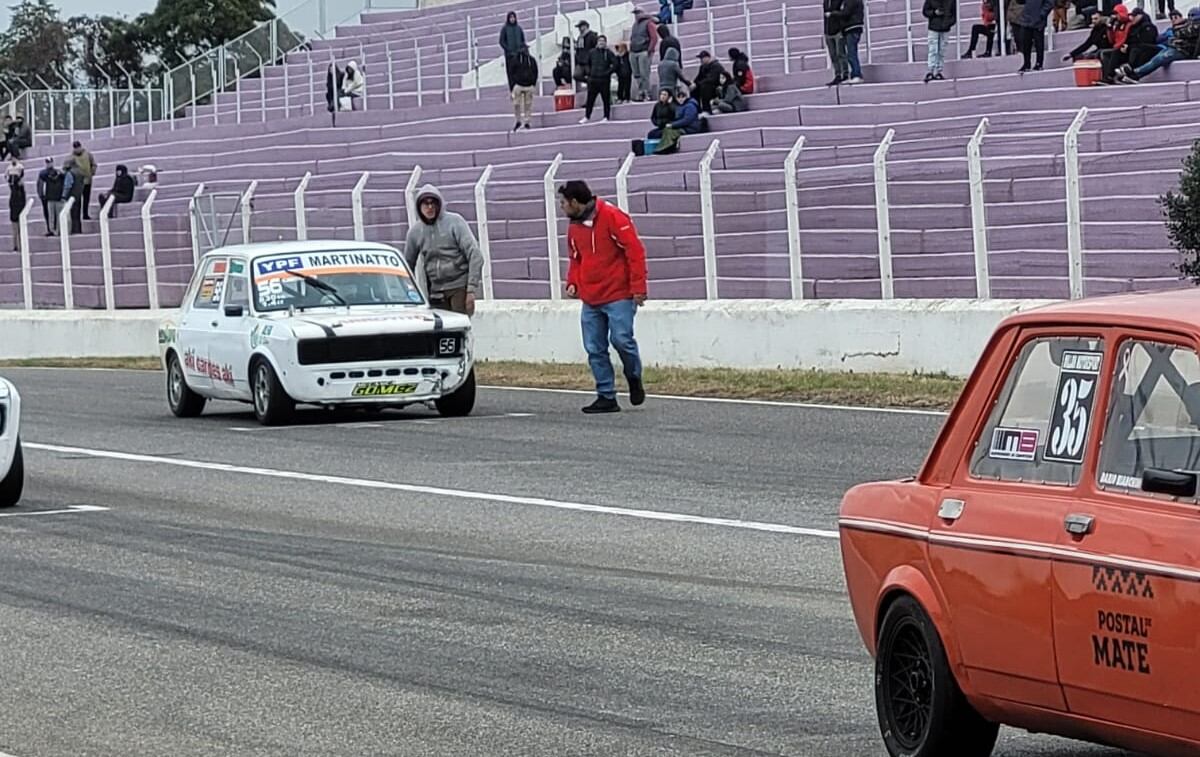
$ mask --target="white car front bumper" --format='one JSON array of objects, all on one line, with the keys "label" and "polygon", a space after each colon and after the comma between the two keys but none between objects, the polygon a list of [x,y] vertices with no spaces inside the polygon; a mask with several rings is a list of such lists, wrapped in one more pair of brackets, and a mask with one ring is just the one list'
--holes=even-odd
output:
[{"label": "white car front bumper", "polygon": [[418,403],[438,399],[456,390],[467,379],[472,363],[466,356],[442,359],[409,360],[355,364],[328,364],[316,366],[292,366],[281,379],[288,394],[298,402],[308,404],[331,404],[389,405]]},{"label": "white car front bumper", "polygon": [[20,396],[15,387],[5,379],[0,378],[0,481],[8,474],[17,449],[20,427],[20,417],[21,401]]}]

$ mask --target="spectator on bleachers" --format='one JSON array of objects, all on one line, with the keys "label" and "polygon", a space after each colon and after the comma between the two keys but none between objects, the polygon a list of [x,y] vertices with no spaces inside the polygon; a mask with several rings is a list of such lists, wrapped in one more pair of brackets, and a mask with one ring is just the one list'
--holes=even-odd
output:
[{"label": "spectator on bleachers", "polygon": [[526,46],[526,41],[524,31],[517,21],[516,13],[510,11],[507,15],[506,22],[501,29],[499,37],[499,44],[503,51],[506,61],[506,69],[509,73],[508,84],[509,91],[512,91],[514,84],[508,62],[519,54]]},{"label": "spectator on bleachers", "polygon": [[575,62],[576,70],[573,72],[576,80],[580,82],[587,82],[589,75],[590,54],[598,45],[599,35],[595,32],[590,30],[590,26],[587,21],[580,21],[576,26],[579,31],[579,36],[575,43]]},{"label": "spectator on bleachers", "polygon": [[82,233],[82,216],[85,176],[73,155],[66,160],[63,167],[64,176],[63,202],[74,199],[70,214],[70,226],[69,233],[73,235]]},{"label": "spectator on bleachers", "polygon": [[696,98],[705,112],[713,113],[712,102],[718,96],[720,89],[720,76],[725,71],[720,61],[716,59],[707,50],[702,52],[697,56],[701,63],[693,84]]},{"label": "spectator on bleachers", "polygon": [[1161,33],[1156,41],[1160,51],[1169,45],[1170,41],[1174,35],[1175,28],[1186,23],[1183,14],[1177,10],[1171,10],[1169,16],[1169,26]]},{"label": "spectator on bleachers", "polygon": [[326,82],[326,95],[327,109],[331,116],[332,125],[336,127],[336,115],[340,108],[340,101],[344,78],[343,73],[336,63],[331,61],[327,69]]},{"label": "spectator on bleachers", "polygon": [[83,176],[82,201],[81,211],[83,220],[91,220],[89,208],[94,177],[98,171],[98,163],[91,152],[82,146],[81,142],[75,141],[72,146],[72,156],[76,166]]},{"label": "spectator on bleachers", "polygon": [[[672,35],[670,27],[664,24],[660,24],[657,28],[659,39],[659,51],[660,61],[665,60],[667,51],[674,48],[678,55],[677,60],[682,60],[682,52],[680,42],[678,38]],[[660,88],[664,86],[660,80],[659,84]]]},{"label": "spectator on bleachers", "polygon": [[652,110],[651,119],[654,129],[648,134],[648,138],[655,139],[660,137],[663,129],[676,119],[676,107],[673,93],[667,89],[662,89],[659,94],[659,98]]},{"label": "spectator on bleachers", "polygon": [[[1129,63],[1134,69],[1149,62],[1159,51],[1158,41],[1159,35],[1158,29],[1149,16],[1142,8],[1136,8],[1130,12],[1131,20],[1123,52],[1126,59],[1120,63]],[[1120,66],[1114,66],[1114,81],[1116,69]]]},{"label": "spectator on bleachers", "polygon": [[1168,66],[1174,61],[1196,59],[1200,54],[1200,6],[1188,11],[1187,21],[1173,28],[1173,32],[1168,47],[1162,50],[1150,61],[1138,68],[1126,65],[1118,72],[1118,82],[1128,84],[1136,83],[1161,68]]},{"label": "spectator on bleachers", "polygon": [[651,74],[650,61],[657,45],[657,29],[653,20],[642,9],[638,8],[634,10],[634,23],[630,33],[630,61],[634,83],[632,99],[637,102],[643,102],[649,98],[651,89]]},{"label": "spectator on bleachers", "polygon": [[1071,0],[1055,0],[1052,13],[1052,28],[1055,33],[1062,31],[1066,31],[1068,27],[1068,16],[1071,5]]},{"label": "spectator on bleachers", "polygon": [[679,51],[672,48],[667,50],[665,59],[659,64],[658,71],[659,88],[673,93],[679,90],[681,84],[690,87],[691,83],[686,77],[680,63]]},{"label": "spectator on bleachers", "polygon": [[1108,18],[1099,13],[1097,7],[1091,7],[1084,10],[1091,26],[1091,31],[1088,37],[1079,45],[1067,53],[1062,59],[1067,62],[1087,58],[1097,58],[1100,51],[1110,48]]},{"label": "spectator on bleachers", "polygon": [[352,60],[346,66],[343,84],[343,95],[349,99],[349,106],[348,110],[355,111],[359,110],[358,101],[366,96],[367,86],[364,74],[361,70],[357,62]]},{"label": "spectator on bleachers", "polygon": [[511,90],[516,120],[513,131],[523,128],[530,129],[530,124],[539,76],[537,61],[529,52],[527,47],[522,46],[518,53],[507,61],[509,80],[514,83]]},{"label": "spectator on bleachers", "polygon": [[823,25],[824,38],[833,71],[834,77],[826,86],[835,86],[849,79],[849,67],[845,44],[845,39],[842,33],[843,23],[840,12],[842,0],[823,0],[824,26]]},{"label": "spectator on bleachers", "polygon": [[592,115],[596,98],[600,97],[603,101],[604,121],[611,121],[612,95],[612,79],[617,67],[616,56],[607,47],[607,38],[601,34],[597,40],[597,45],[589,51],[587,67],[587,95],[585,109],[585,115],[579,123],[587,123]]},{"label": "spectator on bleachers", "polygon": [[862,74],[859,56],[859,45],[864,29],[864,7],[863,0],[835,0],[836,8],[835,13],[839,19],[842,41],[842,51],[845,57],[845,65],[844,72],[849,77],[843,80],[846,84],[857,84],[862,83]]},{"label": "spectator on bleachers", "polygon": [[984,0],[981,4],[981,23],[972,25],[970,43],[968,49],[963,55],[964,60],[974,58],[975,49],[981,36],[986,38],[986,50],[979,56],[982,58],[991,57],[996,33],[996,0]]},{"label": "spectator on bleachers", "polygon": [[24,168],[18,157],[12,156],[6,171],[6,176],[10,191],[9,205],[10,209],[10,220],[12,224],[14,251],[20,251],[19,219],[26,203],[26,193],[23,182],[24,174]]},{"label": "spectator on bleachers", "polygon": [[561,51],[552,73],[555,83],[556,88],[567,86],[572,81],[571,54],[572,43],[570,37],[564,37],[562,43]]},{"label": "spectator on bleachers", "polygon": [[0,127],[0,156],[0,160],[7,159],[8,155],[9,144],[15,131],[15,126],[12,116],[5,115],[3,119],[2,127]]},{"label": "spectator on bleachers", "polygon": [[1068,18],[1068,30],[1080,30],[1089,29],[1092,24],[1092,16],[1096,11],[1094,4],[1095,0],[1072,0],[1072,4],[1076,12]]},{"label": "spectator on bleachers", "polygon": [[693,0],[659,0],[660,5],[660,9],[657,17],[659,22],[663,24],[677,22],[682,23],[684,19],[684,12],[693,7]]},{"label": "spectator on bleachers", "polygon": [[25,122],[23,114],[17,114],[12,126],[11,136],[8,136],[6,141],[8,155],[13,156],[14,155],[19,158],[23,156],[25,150],[29,149],[33,144],[32,132],[30,128]]},{"label": "spectator on bleachers", "polygon": [[668,152],[682,134],[689,134],[700,133],[702,126],[699,102],[685,91],[680,89],[675,97],[677,105],[673,119],[661,127],[657,127],[649,132],[648,138],[662,140],[656,153]]},{"label": "spectator on bleachers", "polygon": [[617,44],[615,49],[617,86],[617,103],[628,103],[631,99],[632,77],[633,76],[628,47],[624,42]]},{"label": "spectator on bleachers", "polygon": [[726,113],[741,112],[748,110],[748,104],[736,82],[728,72],[722,71],[720,75],[720,90],[719,97],[713,101],[714,112]]},{"label": "spectator on bleachers", "polygon": [[37,195],[42,207],[47,230],[45,236],[55,236],[58,232],[58,215],[61,210],[63,202],[63,188],[65,176],[55,165],[52,157],[46,157],[45,162],[45,168],[39,173],[36,188]]},{"label": "spectator on bleachers", "polygon": [[728,53],[734,78],[742,94],[753,94],[755,86],[754,74],[750,66],[748,56],[739,49],[735,47],[729,49]]},{"label": "spectator on bleachers", "polygon": [[924,81],[944,80],[945,49],[948,43],[950,31],[956,27],[956,0],[925,0],[922,12],[928,23],[928,35],[927,72]]},{"label": "spectator on bleachers", "polygon": [[1109,17],[1107,33],[1109,45],[1098,53],[1102,69],[1101,82],[1108,84],[1116,83],[1116,74],[1119,68],[1128,62],[1128,37],[1133,27],[1132,16],[1122,3],[1114,7],[1113,15]]},{"label": "spectator on bleachers", "polygon": [[1172,21],[1177,16],[1182,17],[1176,9],[1175,0],[1157,0],[1157,11],[1156,18],[1160,20],[1168,17],[1167,11],[1169,10]]},{"label": "spectator on bleachers", "polygon": [[[1022,74],[1031,70],[1040,72],[1044,66],[1045,44],[1045,32],[1049,17],[1055,0],[1026,0],[1016,26],[1015,33],[1022,56],[1022,65],[1018,72]],[[1031,62],[1031,56],[1036,50],[1036,60]]]},{"label": "spectator on bleachers", "polygon": [[99,201],[101,210],[111,195],[114,199],[114,203],[111,213],[111,217],[117,217],[117,204],[128,204],[133,202],[136,185],[135,179],[129,175],[127,167],[123,165],[117,165],[114,182],[109,192],[99,194]]}]

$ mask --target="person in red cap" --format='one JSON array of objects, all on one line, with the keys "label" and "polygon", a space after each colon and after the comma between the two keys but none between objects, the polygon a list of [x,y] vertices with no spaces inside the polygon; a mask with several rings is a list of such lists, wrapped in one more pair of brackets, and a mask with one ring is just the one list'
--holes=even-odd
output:
[{"label": "person in red cap", "polygon": [[582,410],[588,414],[618,412],[614,370],[609,355],[609,343],[618,351],[629,387],[631,404],[640,406],[645,399],[639,350],[634,334],[634,321],[637,309],[646,301],[647,281],[645,249],[629,216],[618,208],[593,195],[586,182],[573,179],[558,188],[560,208],[570,220],[567,233],[569,256],[566,295],[582,300],[581,323],[583,341],[596,384],[597,399]]}]

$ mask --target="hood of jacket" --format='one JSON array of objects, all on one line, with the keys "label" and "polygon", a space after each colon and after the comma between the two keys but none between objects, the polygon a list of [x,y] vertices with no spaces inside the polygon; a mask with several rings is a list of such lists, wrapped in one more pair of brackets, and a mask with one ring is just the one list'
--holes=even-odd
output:
[{"label": "hood of jacket", "polygon": [[[416,197],[417,212],[422,221],[429,225],[436,224],[445,212],[445,203],[444,198],[439,189],[431,183],[427,183],[421,187]],[[438,213],[433,221],[428,221],[420,212],[420,205],[425,198],[435,198],[438,204]]]},{"label": "hood of jacket", "polygon": [[672,61],[678,63],[680,59],[679,51],[673,47],[666,50],[664,60],[668,61]]}]

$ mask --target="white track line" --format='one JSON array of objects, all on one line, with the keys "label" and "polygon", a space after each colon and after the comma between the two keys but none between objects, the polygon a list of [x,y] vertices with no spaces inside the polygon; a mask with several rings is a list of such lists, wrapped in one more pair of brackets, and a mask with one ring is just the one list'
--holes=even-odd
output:
[{"label": "white track line", "polygon": [[26,442],[26,448],[51,452],[130,462],[154,464],[186,468],[381,490],[389,490],[445,497],[629,517],[647,520],[697,524],[737,529],[830,539],[838,539],[837,530],[816,529],[773,523],[721,518],[651,510],[613,507],[532,497],[473,491],[364,479],[157,456],[151,455]]},{"label": "white track line", "polygon": [[[19,517],[27,517],[79,513],[107,511],[109,508],[100,506],[90,505],[74,505],[64,509],[48,510],[39,511],[7,512],[0,513],[0,518]],[[0,757],[5,757],[4,753],[0,753]]]}]

